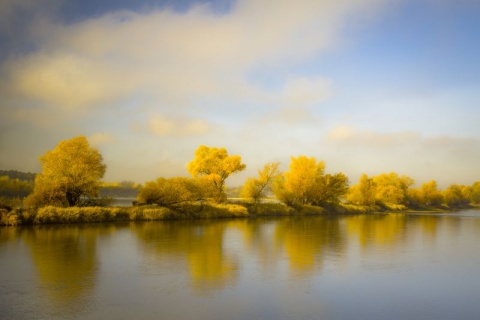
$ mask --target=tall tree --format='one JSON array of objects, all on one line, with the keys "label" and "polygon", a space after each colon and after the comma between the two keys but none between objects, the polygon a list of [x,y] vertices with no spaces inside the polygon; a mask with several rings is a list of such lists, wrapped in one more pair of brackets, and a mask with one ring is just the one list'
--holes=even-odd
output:
[{"label": "tall tree", "polygon": [[268,163],[264,166],[263,170],[258,170],[258,178],[248,178],[245,183],[240,193],[241,197],[251,199],[256,204],[260,199],[265,197],[266,193],[269,189],[273,181],[279,174],[279,162],[274,162],[272,163]]},{"label": "tall tree", "polygon": [[434,179],[430,181],[422,184],[421,190],[421,194],[420,192],[422,198],[423,204],[431,206],[436,206],[441,205],[443,200],[443,196],[442,194],[438,189],[437,183]]},{"label": "tall tree", "polygon": [[323,206],[327,204],[336,204],[346,195],[348,191],[349,181],[347,176],[341,172],[333,174],[327,174],[322,176],[317,180],[314,189],[313,187],[309,196],[312,200],[312,204],[316,205]]},{"label": "tall tree", "polygon": [[234,155],[230,156],[225,148],[217,148],[201,145],[195,152],[195,157],[188,165],[188,170],[191,175],[196,178],[199,177],[203,177],[210,181],[213,186],[214,191],[213,199],[218,202],[222,202],[226,200],[225,189],[225,180],[232,174],[244,170],[247,166],[241,162],[241,157],[238,155]]},{"label": "tall tree", "polygon": [[375,204],[375,200],[376,188],[373,179],[368,177],[364,172],[359,180],[359,183],[350,187],[348,195],[348,201],[360,205],[371,206]]},{"label": "tall tree", "polygon": [[88,140],[83,136],[61,141],[56,147],[39,158],[42,165],[42,172],[36,176],[35,181],[34,191],[26,200],[26,204],[34,206],[53,205],[60,205],[75,206],[80,204],[82,197],[97,197],[100,184],[100,179],[104,176],[106,169],[102,156],[97,149],[90,147]]},{"label": "tall tree", "polygon": [[328,174],[324,174],[325,165],[324,161],[318,161],[313,157],[307,157],[303,155],[296,158],[292,156],[288,172],[278,176],[273,185],[273,188],[276,198],[288,205],[316,205],[321,206],[327,204],[338,203],[348,190],[348,178],[342,173]]},{"label": "tall tree", "polygon": [[289,167],[290,171],[286,173],[286,179],[285,186],[294,196],[297,203],[304,204],[311,204],[312,200],[310,196],[314,187],[315,187],[316,183],[324,173],[325,165],[324,161],[318,161],[313,157],[307,157],[302,155],[296,158],[291,157],[291,163]]},{"label": "tall tree", "polygon": [[472,203],[476,204],[480,203],[480,181],[476,181],[471,187],[471,190],[470,199]]},{"label": "tall tree", "polygon": [[470,201],[469,196],[469,192],[467,192],[467,190],[466,186],[454,184],[452,184],[443,192],[444,194],[444,202],[450,207],[463,207],[468,205]]},{"label": "tall tree", "polygon": [[399,176],[396,172],[392,172],[387,174],[381,174],[373,177],[374,182],[376,186],[376,200],[383,203],[388,204],[406,204],[408,195],[408,189],[416,182],[411,178],[405,175]]}]

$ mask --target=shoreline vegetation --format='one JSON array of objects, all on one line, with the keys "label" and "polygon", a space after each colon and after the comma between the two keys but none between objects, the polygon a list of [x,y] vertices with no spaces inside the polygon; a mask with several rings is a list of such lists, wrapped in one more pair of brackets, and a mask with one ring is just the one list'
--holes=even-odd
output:
[{"label": "shoreline vegetation", "polygon": [[229,203],[219,204],[215,203],[187,204],[173,208],[150,205],[144,205],[125,207],[63,207],[47,206],[34,210],[27,208],[16,208],[10,211],[0,208],[0,226],[36,225],[43,224],[59,224],[115,222],[150,221],[208,219],[241,218],[276,217],[286,216],[345,215],[365,214],[416,213],[440,213],[453,212],[463,209],[471,209],[480,208],[479,206],[469,205],[462,208],[435,207],[415,208],[409,208],[402,206],[361,206],[346,204],[340,204],[326,208],[309,205],[304,205],[292,207],[281,203],[257,203],[241,202],[237,200],[235,203]]},{"label": "shoreline vegetation", "polygon": [[[68,140],[63,140],[52,150],[48,151],[39,158],[43,172],[36,174],[19,172],[14,170],[0,170],[0,225],[9,226],[29,224],[147,221],[193,219],[240,218],[275,216],[375,214],[394,212],[444,212],[480,206],[480,181],[467,185],[452,184],[444,190],[439,189],[436,180],[431,180],[416,188],[414,178],[392,172],[369,176],[363,173],[357,184],[352,185],[344,172],[327,173],[325,161],[303,155],[291,157],[288,171],[280,171],[280,162],[270,162],[257,171],[257,176],[247,178],[243,186],[228,190],[225,182],[231,175],[245,170],[246,166],[239,155],[229,155],[225,148],[199,146],[186,168],[191,177],[159,177],[142,185],[129,181],[114,183],[102,182],[107,166],[98,150],[91,147],[86,137],[81,136]],[[115,198],[136,198],[131,207],[112,206]]]}]

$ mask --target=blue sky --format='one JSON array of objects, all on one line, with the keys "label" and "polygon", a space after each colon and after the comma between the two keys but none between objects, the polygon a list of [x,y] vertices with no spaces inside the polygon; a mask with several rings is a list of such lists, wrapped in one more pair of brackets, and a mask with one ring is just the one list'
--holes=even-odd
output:
[{"label": "blue sky", "polygon": [[326,162],[328,172],[343,171],[354,184],[362,173],[372,175],[393,171],[411,176],[420,184],[435,178],[443,188],[452,183],[470,184],[480,179],[480,40],[480,2],[472,0],[364,0],[360,1],[334,0],[143,1],[5,0],[0,6],[0,168],[40,172],[38,157],[54,147],[61,140],[84,134],[101,152],[107,165],[106,181],[132,180],[143,182],[163,176],[187,175],[186,167],[198,146],[226,147],[230,154],[240,154],[247,165],[247,170],[230,178],[228,185],[240,185],[267,162],[279,160],[286,171],[291,156],[308,155]]}]

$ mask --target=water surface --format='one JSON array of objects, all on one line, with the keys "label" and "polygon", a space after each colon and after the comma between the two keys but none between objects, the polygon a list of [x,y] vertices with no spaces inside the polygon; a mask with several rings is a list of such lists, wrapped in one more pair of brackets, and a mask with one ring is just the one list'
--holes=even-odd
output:
[{"label": "water surface", "polygon": [[11,227],[0,228],[0,307],[2,319],[480,319],[480,211],[471,210],[448,214],[435,214],[332,217],[287,217],[271,219],[253,219],[157,222],[119,224],[99,224]]}]

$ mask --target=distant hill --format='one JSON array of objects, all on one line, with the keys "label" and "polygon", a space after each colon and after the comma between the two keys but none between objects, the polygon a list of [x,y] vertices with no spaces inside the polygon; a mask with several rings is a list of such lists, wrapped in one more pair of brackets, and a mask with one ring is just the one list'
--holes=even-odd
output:
[{"label": "distant hill", "polygon": [[16,171],[18,170],[0,170],[0,176],[7,176],[11,179],[16,179],[29,182],[34,182],[36,174],[35,173]]}]

